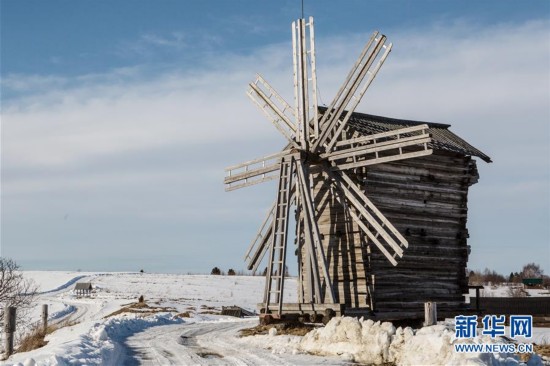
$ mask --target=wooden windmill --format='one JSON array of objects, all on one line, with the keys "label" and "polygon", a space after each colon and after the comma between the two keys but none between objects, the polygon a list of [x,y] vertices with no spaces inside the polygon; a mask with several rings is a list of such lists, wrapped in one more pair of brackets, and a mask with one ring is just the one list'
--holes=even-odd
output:
[{"label": "wooden windmill", "polygon": [[[262,305],[263,313],[275,317],[298,311],[330,309],[338,312],[341,305],[351,302],[344,289],[347,274],[357,271],[352,266],[362,265],[361,258],[350,262],[338,257],[334,237],[355,237],[358,250],[363,251],[376,248],[395,267],[409,243],[368,198],[358,181],[361,172],[371,165],[428,155],[433,152],[429,145],[432,141],[425,124],[361,136],[348,127],[348,121],[391,50],[392,44],[386,44],[386,36],[374,32],[328,108],[318,108],[313,17],[308,20],[300,19],[292,23],[294,107],[290,106],[260,75],[251,84],[247,94],[289,142],[280,152],[227,168],[224,182],[228,191],[278,178],[278,188],[275,201],[245,256],[249,269],[256,271],[263,257],[268,253],[265,293]],[[296,247],[291,250],[298,258],[299,280],[299,303],[286,305],[283,301],[285,266],[289,249],[289,218],[291,205],[296,207]],[[367,281],[360,284],[363,289],[354,289],[362,298],[355,306],[369,306]]]}]

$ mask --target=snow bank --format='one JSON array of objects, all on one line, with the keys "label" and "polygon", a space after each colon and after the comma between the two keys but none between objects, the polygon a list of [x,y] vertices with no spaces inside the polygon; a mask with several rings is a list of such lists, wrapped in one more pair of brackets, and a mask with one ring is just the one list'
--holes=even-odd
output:
[{"label": "snow bank", "polygon": [[261,335],[239,338],[238,342],[247,346],[251,346],[260,348],[269,349],[274,354],[295,354],[300,353],[300,343],[302,339],[302,336],[286,335],[277,335],[277,331],[276,328],[271,328],[267,335]]},{"label": "snow bank", "polygon": [[301,348],[306,352],[322,355],[339,355],[347,360],[361,362],[376,364],[381,364],[390,360],[389,351],[392,337],[395,333],[395,327],[390,323],[375,323],[371,320],[359,320],[355,318],[345,317],[335,317],[323,328],[316,329],[305,335],[301,343]]},{"label": "snow bank", "polygon": [[51,314],[48,318],[49,322],[63,318],[72,313],[76,312],[76,307],[72,305],[69,305],[65,304],[63,309],[55,312]]},{"label": "snow bank", "polygon": [[176,318],[169,314],[159,314],[147,317],[139,317],[133,314],[112,318],[106,321],[95,323],[91,328],[88,333],[80,336],[78,340],[64,345],[62,349],[58,350],[52,355],[36,361],[32,358],[28,358],[22,363],[13,364],[14,366],[23,365],[50,366],[89,365],[103,365],[107,366],[111,365],[115,366],[123,363],[126,357],[125,350],[122,344],[127,337],[151,327],[165,325],[183,323],[182,318]]},{"label": "snow bank", "polygon": [[[392,324],[387,322],[381,323],[368,320],[345,317],[335,317],[323,328],[316,329],[305,335],[298,347],[303,351],[319,355],[326,355],[339,356],[348,361],[379,365],[386,363],[394,363],[400,365],[519,365],[520,361],[516,355],[504,353],[463,353],[455,352],[453,344],[459,342],[454,339],[454,329],[447,325],[437,325],[423,328],[415,331],[409,327],[396,329]],[[501,339],[492,339],[487,336],[469,340],[460,340],[461,343],[506,343]],[[539,356],[533,356],[528,365],[543,365]]]}]

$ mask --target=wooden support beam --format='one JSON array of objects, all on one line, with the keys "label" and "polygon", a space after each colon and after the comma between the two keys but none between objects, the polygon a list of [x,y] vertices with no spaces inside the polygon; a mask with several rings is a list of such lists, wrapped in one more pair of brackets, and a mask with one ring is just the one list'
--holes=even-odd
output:
[{"label": "wooden support beam", "polygon": [[[329,276],[327,261],[321,241],[314,208],[310,189],[309,174],[306,167],[301,160],[297,160],[297,173],[300,186],[302,209],[304,211],[305,221],[309,223],[309,234],[321,263],[323,274],[325,281],[326,291],[321,302],[327,301],[323,298],[327,297],[330,302],[334,302],[334,291],[330,275]],[[322,296],[319,292],[317,296]],[[307,231],[304,235],[308,236]],[[315,260],[317,263],[317,258]]]}]

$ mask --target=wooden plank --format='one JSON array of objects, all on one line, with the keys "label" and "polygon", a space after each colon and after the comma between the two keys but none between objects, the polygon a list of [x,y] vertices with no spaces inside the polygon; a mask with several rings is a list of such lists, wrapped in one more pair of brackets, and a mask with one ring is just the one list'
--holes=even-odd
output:
[{"label": "wooden plank", "polygon": [[342,170],[351,169],[368,166],[376,164],[386,163],[394,161],[415,158],[423,156],[430,155],[433,151],[432,149],[428,149],[415,152],[406,153],[384,157],[377,158],[360,161],[355,163],[339,164],[332,169],[335,170]]},{"label": "wooden plank", "polygon": [[[255,273],[264,256],[267,251],[272,233],[272,223],[275,212],[276,201],[274,201],[270,208],[255,237],[245,254],[244,259],[247,264],[247,269],[251,270]],[[253,252],[252,252],[255,247],[257,249]]]},{"label": "wooden plank", "polygon": [[[336,303],[331,304],[329,303],[318,304],[312,303],[283,303],[282,305],[283,313],[303,313],[301,314],[310,313],[310,314],[317,313],[324,314],[325,310],[330,309],[334,311],[337,316],[342,314],[343,305]],[[258,303],[257,306],[258,310],[264,309],[265,307],[263,303]],[[271,305],[268,309],[272,309]]]},{"label": "wooden plank", "polygon": [[[276,106],[277,112],[283,120],[287,125],[287,126],[292,132],[296,133],[297,127],[293,121],[292,123],[292,119],[296,119],[295,111],[266,80],[259,74],[257,74],[257,81],[268,90],[271,95],[282,105],[280,106]],[[291,114],[287,116],[287,111]]]},{"label": "wooden plank", "polygon": [[[376,30],[371,36],[369,40],[364,47],[359,57],[353,66],[350,70],[344,82],[336,94],[334,98],[323,115],[320,124],[320,128],[326,130],[327,125],[329,121],[330,114],[336,107],[338,101],[344,93],[344,91],[355,73],[358,69],[362,60],[364,59],[368,51],[373,43],[375,39],[379,34]],[[315,143],[315,148],[319,146],[319,143]]]},{"label": "wooden plank", "polygon": [[398,149],[411,146],[424,144],[433,142],[430,134],[424,134],[422,135],[409,137],[376,143],[333,151],[321,155],[322,158],[326,158],[330,161],[334,161],[352,157],[358,157],[362,155],[371,154],[379,152]]},{"label": "wooden plank", "polygon": [[[361,90],[350,98],[351,104],[347,107],[347,112],[336,130],[327,146],[327,150],[331,150],[336,142],[338,141],[340,135],[347,125],[347,123],[353,112],[361,100],[366,91],[376,76],[379,70],[385,61],[392,48],[392,43],[385,45],[386,36],[381,35],[380,40],[382,44],[381,46],[377,45],[373,53],[372,61],[374,61],[382,49],[385,48],[385,52],[383,53],[374,69],[369,72],[370,66],[368,60],[363,77],[369,75],[366,81],[361,88]],[[362,81],[357,80],[358,88]]]},{"label": "wooden plank", "polygon": [[398,135],[407,134],[428,130],[429,127],[426,123],[421,125],[414,126],[412,127],[402,128],[380,133],[369,135],[338,141],[335,145],[337,147],[345,146],[355,144],[364,144],[372,142],[382,138],[391,137]]},{"label": "wooden plank", "polygon": [[[380,62],[372,72],[368,71],[384,46],[386,39],[385,35],[381,35],[376,39],[377,33],[375,33],[363,51],[358,61],[355,65],[329,107],[325,113],[325,115],[331,114],[326,120],[322,120],[321,126],[322,131],[319,139],[314,146],[314,150],[323,145],[329,144],[328,150],[330,150],[352,114],[379,68]],[[391,49],[391,44],[381,58],[382,64]],[[365,84],[362,83],[368,72],[372,73]],[[355,93],[359,89],[358,95]],[[373,45],[372,49],[369,48]]]},{"label": "wooden plank", "polygon": [[249,85],[251,89],[247,92],[247,96],[253,101],[279,131],[288,141],[291,145],[297,148],[300,146],[295,142],[296,134],[296,128],[288,118],[258,86],[254,83],[250,83]]},{"label": "wooden plank", "polygon": [[231,191],[242,188],[261,183],[272,180],[276,179],[279,177],[276,175],[271,175],[269,176],[265,176],[265,177],[249,181],[244,182],[246,183],[237,184],[233,184],[226,186],[225,191]]},{"label": "wooden plank", "polygon": [[[350,176],[344,172],[339,172],[339,174],[344,181],[349,185],[351,189],[360,200],[360,206],[365,212],[367,207],[373,212],[371,217],[375,217],[384,225],[383,229],[377,221],[373,220],[369,222],[386,241],[388,237],[386,229],[397,239],[402,246],[407,247],[408,245],[406,240],[399,232],[385,217],[379,210],[354,183]],[[402,251],[394,240],[395,246],[390,242],[388,242],[399,256],[402,256]],[[369,216],[365,216],[368,221]]]},{"label": "wooden plank", "polygon": [[319,137],[319,119],[318,112],[317,89],[316,64],[315,42],[314,35],[314,20],[312,16],[310,16],[308,26],[309,24],[310,47],[309,56],[311,75],[311,80],[312,104],[313,116],[312,120],[313,124],[313,138],[316,139]]},{"label": "wooden plank", "polygon": [[[252,165],[261,164],[265,162],[273,160],[277,160],[283,156],[290,154],[293,151],[287,145],[285,149],[279,152],[272,154],[259,158],[248,161],[235,165],[225,168],[225,172],[230,176],[232,175],[232,171],[240,169],[243,169]],[[269,163],[265,165],[270,165]]]}]

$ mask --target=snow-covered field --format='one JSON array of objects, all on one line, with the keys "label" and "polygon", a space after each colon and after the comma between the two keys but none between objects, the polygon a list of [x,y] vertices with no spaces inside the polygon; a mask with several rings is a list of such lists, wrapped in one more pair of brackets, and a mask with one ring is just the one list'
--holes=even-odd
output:
[{"label": "snow-covered field", "polygon": [[[274,328],[266,335],[239,338],[239,330],[257,325],[257,318],[241,319],[217,315],[222,306],[237,305],[253,311],[263,295],[264,278],[247,276],[172,275],[166,274],[54,272],[28,272],[24,274],[39,284],[41,293],[33,317],[39,320],[41,304],[49,304],[51,322],[66,325],[47,336],[48,345],[34,351],[13,354],[3,365],[209,365],[213,364],[236,365],[348,365],[352,362],[371,364],[391,363],[406,365],[474,364],[513,365],[521,364],[517,355],[502,353],[454,353],[454,331],[452,322],[418,330],[397,328],[388,323],[377,323],[349,318],[335,318],[327,326],[316,329],[304,336],[277,335]],[[95,291],[91,297],[77,298],[72,291],[76,282],[92,282]],[[113,316],[107,316],[138,299],[142,294],[148,305],[158,309],[139,308]],[[532,342],[545,343],[550,342],[550,330],[537,328]],[[287,301],[295,301],[296,281],[291,279],[285,287]],[[529,365],[543,364],[543,360],[535,355],[529,361]],[[498,339],[482,339],[482,343],[503,343],[507,341]]]},{"label": "snow-covered field", "polygon": [[[483,289],[480,289],[480,297],[511,297],[510,288],[519,289],[523,290],[527,296],[532,297],[545,297],[550,296],[550,290],[545,289],[541,289],[531,288],[523,289],[523,286],[519,284],[511,284],[507,285],[485,285]],[[475,297],[476,293],[476,289],[469,289],[469,297]]]}]

